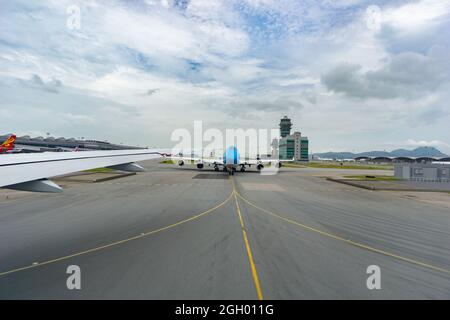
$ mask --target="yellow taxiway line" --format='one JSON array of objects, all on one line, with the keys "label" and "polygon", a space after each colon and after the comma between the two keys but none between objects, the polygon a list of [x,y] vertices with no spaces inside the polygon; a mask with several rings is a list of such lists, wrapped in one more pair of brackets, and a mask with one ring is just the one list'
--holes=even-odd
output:
[{"label": "yellow taxiway line", "polygon": [[104,245],[96,247],[68,255],[53,259],[38,263],[17,268],[4,272],[0,272],[0,276],[2,276],[13,273],[25,270],[42,266],[61,261],[82,255],[90,253],[111,247],[126,243],[135,240],[139,239],[173,228],[186,223],[200,218],[212,212],[226,204],[233,196],[234,192],[232,191],[228,197],[224,201],[217,205],[207,210],[188,218],[158,229],[142,233],[138,235],[128,238]]},{"label": "yellow taxiway line", "polygon": [[233,188],[233,192],[236,197],[236,195],[246,203],[251,206],[271,216],[282,220],[289,223],[311,231],[336,240],[373,252],[413,264],[427,268],[432,270],[450,274],[450,270],[439,267],[426,263],[413,259],[405,257],[389,252],[347,239],[337,235],[324,231],[318,229],[301,223],[291,219],[287,218],[258,206],[253,203],[245,198],[234,189]]},{"label": "yellow taxiway line", "polygon": [[237,197],[237,192],[235,186],[234,179],[232,178],[233,193],[235,201],[237,213],[240,222],[243,235],[244,242],[248,258],[251,270],[253,280],[257,295],[258,300],[263,300],[263,296],[259,279],[258,275],[254,261],[252,251],[249,242],[244,222],[242,216]]}]

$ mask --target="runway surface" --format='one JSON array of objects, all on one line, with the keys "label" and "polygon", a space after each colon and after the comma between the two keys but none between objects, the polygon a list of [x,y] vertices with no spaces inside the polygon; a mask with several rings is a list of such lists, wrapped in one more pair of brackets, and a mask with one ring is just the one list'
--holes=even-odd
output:
[{"label": "runway surface", "polygon": [[[238,173],[231,178],[221,172],[193,170],[150,161],[142,163],[149,171],[133,176],[101,183],[82,183],[71,186],[60,194],[31,194],[17,199],[0,201],[0,299],[300,299],[450,299],[450,210],[442,206],[402,198],[395,194],[365,190],[335,183],[313,175],[326,175],[326,170],[282,168],[279,174],[265,177],[255,172]],[[66,268],[75,264],[81,268],[81,290],[68,290]],[[368,290],[367,285],[367,267],[377,265],[381,271],[381,290]]]}]

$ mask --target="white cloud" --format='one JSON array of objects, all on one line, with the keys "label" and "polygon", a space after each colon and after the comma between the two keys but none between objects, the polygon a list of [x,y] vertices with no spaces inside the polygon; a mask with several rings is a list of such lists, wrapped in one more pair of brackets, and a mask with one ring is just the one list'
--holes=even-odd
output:
[{"label": "white cloud", "polygon": [[108,2],[93,1],[80,3],[82,17],[81,30],[72,32],[66,28],[66,9],[73,1],[57,1],[34,3],[19,0],[10,2],[0,14],[0,74],[1,90],[0,114],[12,109],[23,114],[33,114],[33,119],[25,117],[14,121],[8,131],[38,132],[50,130],[61,135],[81,135],[78,131],[112,141],[116,138],[129,143],[138,139],[140,144],[168,144],[171,130],[178,127],[189,127],[193,120],[200,119],[219,127],[274,127],[286,111],[293,118],[295,127],[310,137],[312,148],[360,149],[382,147],[385,141],[405,141],[411,137],[421,141],[448,141],[448,105],[450,88],[448,59],[450,34],[447,2],[426,0],[407,3],[396,1],[381,3],[383,28],[378,32],[366,28],[364,1],[295,1],[254,0],[244,1],[191,1],[185,6],[161,5],[161,1]]},{"label": "white cloud", "polygon": [[439,147],[450,148],[450,146],[448,143],[438,140],[428,140],[430,141],[423,140],[419,140],[409,139],[405,141],[405,145],[415,147],[428,146]]},{"label": "white cloud", "polygon": [[95,118],[94,117],[82,114],[65,113],[61,113],[57,115],[57,116],[61,122],[62,121],[64,125],[76,126],[79,125],[91,125],[96,123],[97,122]]},{"label": "white cloud", "polygon": [[437,20],[443,18],[450,13],[450,1],[434,0],[423,0],[416,2],[408,3],[402,6],[384,11],[382,15],[382,21],[406,32],[413,32],[421,29],[426,28]]},{"label": "white cloud", "polygon": [[406,52],[392,57],[388,63],[381,68],[373,71],[361,72],[361,66],[353,64],[343,64],[323,75],[322,79],[325,85],[331,90],[345,93],[351,96],[363,98],[370,97],[376,97],[382,99],[388,99],[400,97],[408,99],[412,98],[423,97],[424,93],[433,92],[442,85],[450,81],[450,61],[443,56],[437,55],[432,52],[428,55],[424,55],[410,52]]},{"label": "white cloud", "polygon": [[163,60],[166,56],[204,62],[218,59],[213,55],[223,55],[233,57],[244,53],[248,45],[247,36],[245,32],[227,26],[220,21],[190,19],[176,12],[168,10],[154,12],[150,11],[139,13],[124,9],[115,9],[106,9],[100,22],[102,32],[108,40],[117,45],[125,45],[158,60]]}]

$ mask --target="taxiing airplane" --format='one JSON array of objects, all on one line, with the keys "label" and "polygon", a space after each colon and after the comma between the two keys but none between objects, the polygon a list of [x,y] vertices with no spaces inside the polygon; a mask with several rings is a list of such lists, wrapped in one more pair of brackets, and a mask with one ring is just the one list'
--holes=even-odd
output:
[{"label": "taxiing airplane", "polygon": [[246,166],[250,167],[254,165],[258,171],[262,170],[265,164],[269,164],[274,163],[279,169],[282,165],[282,162],[290,162],[295,159],[286,160],[272,159],[249,159],[241,161],[237,147],[232,146],[228,146],[225,151],[222,158],[199,158],[191,157],[175,156],[171,156],[171,160],[178,160],[178,165],[183,166],[185,163],[185,161],[195,161],[198,169],[203,169],[205,164],[213,165],[215,171],[219,171],[221,167],[223,171],[227,172],[231,175],[234,175],[238,168],[242,172],[246,171]]},{"label": "taxiing airplane", "polygon": [[[106,167],[121,171],[138,172],[146,170],[134,162],[170,156],[167,149],[132,149],[130,150],[93,151],[75,152],[58,152],[24,153],[11,154],[0,158],[0,188],[8,188],[17,190],[41,192],[61,192],[62,188],[48,178],[96,168]],[[220,168],[232,175],[239,167],[242,172],[248,166],[255,165],[258,170],[262,170],[265,164],[274,162],[277,167],[281,167],[281,163],[289,160],[267,159],[256,159],[241,161],[236,147],[228,147],[222,159],[207,159],[183,157],[171,157],[179,160],[179,165],[184,165],[184,161],[197,161],[197,168],[202,169],[205,163],[214,165],[216,171]],[[2,151],[10,152],[14,146],[15,136],[13,135],[0,146]]]}]

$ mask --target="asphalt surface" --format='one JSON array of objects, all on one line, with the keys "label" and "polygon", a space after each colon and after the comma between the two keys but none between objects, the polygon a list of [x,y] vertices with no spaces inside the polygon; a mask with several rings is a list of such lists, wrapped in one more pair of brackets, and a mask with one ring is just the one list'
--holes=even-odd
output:
[{"label": "asphalt surface", "polygon": [[[394,193],[383,193],[356,188],[314,177],[314,173],[326,174],[326,170],[282,168],[278,175],[263,176],[255,172],[237,173],[231,180],[224,173],[158,164],[155,160],[142,163],[149,171],[137,175],[100,183],[82,183],[71,185],[62,194],[30,194],[16,199],[0,201],[0,299],[7,299],[323,299],[450,299],[450,210],[442,206],[401,198]],[[65,271],[72,264],[81,268],[81,290],[68,290],[66,284],[69,275]],[[381,289],[368,290],[367,285],[367,267],[377,265],[381,271]]]}]

